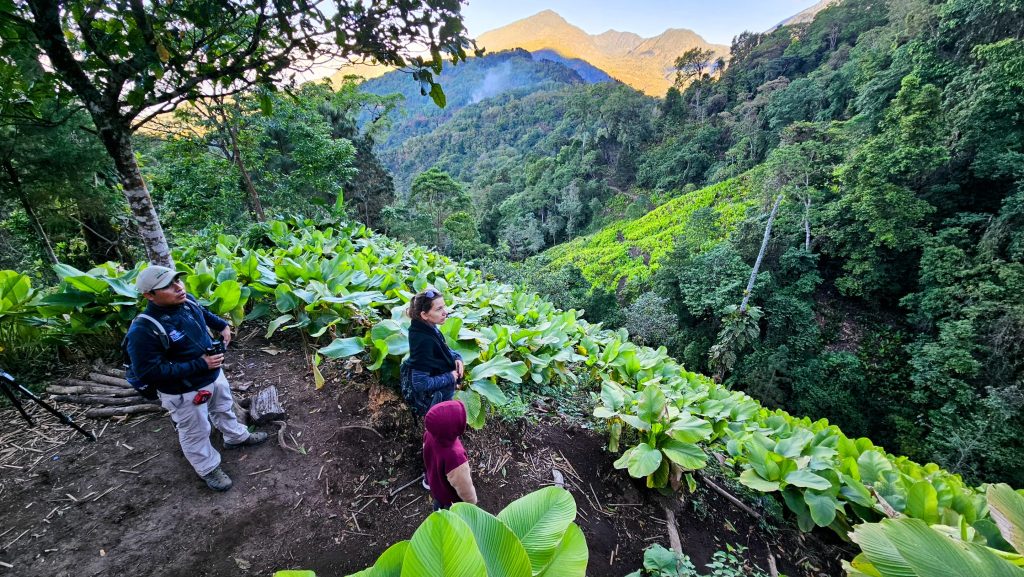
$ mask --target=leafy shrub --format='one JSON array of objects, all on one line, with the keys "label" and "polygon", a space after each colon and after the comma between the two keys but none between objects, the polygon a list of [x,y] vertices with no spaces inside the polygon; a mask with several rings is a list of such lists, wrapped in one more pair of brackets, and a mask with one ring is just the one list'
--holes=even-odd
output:
[{"label": "leafy shrub", "polygon": [[[387,549],[371,567],[349,577],[426,576],[458,575],[466,576],[513,577],[581,577],[585,575],[589,554],[585,537],[575,522],[576,506],[570,492],[557,487],[548,487],[529,494],[513,502],[495,516],[474,505],[459,502],[450,509],[433,512],[413,534],[411,540],[398,542]],[[280,571],[274,577],[311,577],[311,573]]]},{"label": "leafy shrub", "polygon": [[668,299],[651,292],[646,292],[624,309],[625,326],[633,340],[642,345],[653,346],[664,344],[670,337],[674,331],[678,322],[676,317],[668,308]]}]

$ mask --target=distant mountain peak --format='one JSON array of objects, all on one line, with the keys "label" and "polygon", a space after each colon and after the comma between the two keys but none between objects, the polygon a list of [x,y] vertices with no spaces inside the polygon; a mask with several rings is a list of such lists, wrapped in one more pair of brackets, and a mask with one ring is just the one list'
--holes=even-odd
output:
[{"label": "distant mountain peak", "polygon": [[729,47],[708,43],[694,31],[686,28],[671,28],[652,38],[645,38],[628,31],[608,30],[594,36],[567,21],[553,9],[543,11],[500,28],[483,33],[477,39],[479,45],[490,51],[521,48],[531,51],[550,51],[568,59],[581,59],[606,72],[614,78],[650,95],[663,96],[671,84],[672,75],[667,73],[673,66],[676,59],[689,49],[698,47],[712,50],[715,57],[728,57]]}]

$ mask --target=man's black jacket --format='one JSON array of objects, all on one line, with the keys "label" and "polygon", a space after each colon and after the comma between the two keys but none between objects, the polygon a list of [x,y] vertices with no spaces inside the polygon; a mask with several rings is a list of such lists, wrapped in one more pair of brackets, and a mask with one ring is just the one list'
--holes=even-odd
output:
[{"label": "man's black jacket", "polygon": [[161,307],[150,302],[144,313],[158,320],[163,326],[169,337],[170,347],[165,351],[155,327],[146,319],[139,319],[134,322],[127,335],[127,348],[135,375],[143,382],[154,386],[164,394],[180,394],[193,391],[210,384],[217,378],[220,369],[209,369],[203,357],[205,350],[213,344],[206,326],[219,333],[227,326],[226,322],[195,302],[192,296],[188,296],[190,303],[169,307]]}]

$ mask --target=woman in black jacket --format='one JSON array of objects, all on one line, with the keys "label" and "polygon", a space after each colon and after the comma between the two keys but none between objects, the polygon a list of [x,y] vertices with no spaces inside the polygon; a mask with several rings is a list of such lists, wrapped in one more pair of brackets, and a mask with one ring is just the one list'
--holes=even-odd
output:
[{"label": "woman in black jacket", "polygon": [[464,374],[464,364],[460,355],[449,348],[444,337],[437,327],[445,322],[448,312],[444,298],[440,292],[432,288],[415,295],[410,301],[407,313],[411,319],[409,331],[409,357],[401,366],[401,386],[403,395],[413,411],[421,419],[434,404],[452,399]]}]

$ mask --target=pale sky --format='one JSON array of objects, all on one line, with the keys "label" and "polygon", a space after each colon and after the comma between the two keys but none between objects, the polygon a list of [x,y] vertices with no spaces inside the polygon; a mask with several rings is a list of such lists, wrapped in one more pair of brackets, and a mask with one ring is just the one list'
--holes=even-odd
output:
[{"label": "pale sky", "polygon": [[466,25],[471,35],[475,36],[547,9],[555,11],[572,24],[591,34],[598,34],[610,29],[633,32],[645,38],[656,36],[668,28],[689,28],[710,42],[729,45],[732,38],[745,30],[761,32],[769,29],[781,21],[817,3],[817,0],[719,0],[713,1],[675,0],[469,0],[463,7]]}]

